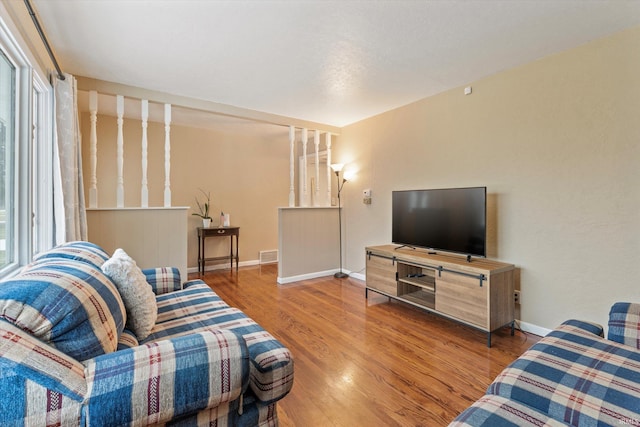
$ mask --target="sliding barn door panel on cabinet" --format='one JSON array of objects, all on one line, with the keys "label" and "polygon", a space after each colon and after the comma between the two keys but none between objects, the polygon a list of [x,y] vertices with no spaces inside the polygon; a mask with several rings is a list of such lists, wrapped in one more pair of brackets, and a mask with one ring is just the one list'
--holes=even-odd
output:
[{"label": "sliding barn door panel on cabinet", "polygon": [[438,291],[438,297],[436,300],[436,310],[461,320],[469,322],[479,327],[484,328],[488,326],[487,323],[488,315],[487,286],[481,286],[479,279],[457,275],[453,273],[442,273],[442,277],[438,279],[437,283]]},{"label": "sliding barn door panel on cabinet", "polygon": [[393,296],[397,296],[396,267],[395,260],[391,257],[372,255],[367,258],[366,269],[368,278],[367,281],[367,286],[371,286],[371,289],[380,291]]}]

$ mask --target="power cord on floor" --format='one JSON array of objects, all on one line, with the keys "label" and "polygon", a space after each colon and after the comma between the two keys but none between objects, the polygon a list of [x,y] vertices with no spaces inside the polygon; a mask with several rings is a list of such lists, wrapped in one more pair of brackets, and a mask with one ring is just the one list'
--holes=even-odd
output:
[{"label": "power cord on floor", "polygon": [[[522,335],[524,339],[523,342],[525,342],[529,339],[528,338],[529,333],[523,330],[522,329],[519,321],[518,320],[514,320],[514,329],[520,332]],[[510,330],[511,328],[510,324],[504,327]]]}]

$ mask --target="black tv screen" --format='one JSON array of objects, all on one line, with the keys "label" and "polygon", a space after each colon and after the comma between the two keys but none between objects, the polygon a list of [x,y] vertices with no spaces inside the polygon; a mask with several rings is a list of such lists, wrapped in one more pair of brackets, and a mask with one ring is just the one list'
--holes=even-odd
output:
[{"label": "black tv screen", "polygon": [[392,243],[397,244],[463,254],[481,257],[486,257],[486,187],[474,187],[470,188],[434,189],[400,191],[392,191]]}]

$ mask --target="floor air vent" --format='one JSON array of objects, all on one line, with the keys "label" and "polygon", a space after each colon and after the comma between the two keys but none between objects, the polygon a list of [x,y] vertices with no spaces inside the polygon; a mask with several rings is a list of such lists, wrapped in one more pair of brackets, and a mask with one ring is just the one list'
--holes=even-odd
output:
[{"label": "floor air vent", "polygon": [[259,258],[260,264],[263,264],[274,263],[278,262],[278,250],[268,250],[266,251],[260,251],[259,254]]}]

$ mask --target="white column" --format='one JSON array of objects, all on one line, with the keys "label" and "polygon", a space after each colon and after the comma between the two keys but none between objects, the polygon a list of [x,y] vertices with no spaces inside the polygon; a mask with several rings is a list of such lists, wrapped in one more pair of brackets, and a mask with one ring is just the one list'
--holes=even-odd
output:
[{"label": "white column", "polygon": [[295,188],[294,184],[295,170],[295,127],[289,125],[289,132],[290,154],[290,178],[289,201],[289,207],[295,207]]},{"label": "white column", "polygon": [[97,208],[97,196],[98,198],[97,190],[97,120],[98,100],[97,91],[89,91],[89,98],[90,122],[91,123],[90,138],[90,164],[91,170],[89,196],[89,208]]},{"label": "white column", "polygon": [[332,180],[333,172],[331,168],[332,157],[331,154],[332,153],[331,148],[332,143],[331,139],[331,135],[328,131],[325,135],[325,140],[327,155],[327,168],[326,172],[327,176],[327,206],[331,206],[332,194]]},{"label": "white column", "polygon": [[142,100],[141,103],[142,135],[141,147],[142,171],[141,194],[141,207],[148,208],[148,192],[147,171],[148,155],[147,157],[148,145],[147,131],[148,123],[148,100]]},{"label": "white column", "polygon": [[124,189],[123,166],[124,163],[123,130],[124,102],[124,97],[118,94],[117,99],[117,126],[118,126],[117,143],[117,199],[116,203],[118,208],[124,207]]},{"label": "white column", "polygon": [[165,121],[165,178],[164,201],[164,207],[171,207],[171,200],[170,177],[170,134],[171,112],[171,104],[165,104],[165,109],[164,113]]},{"label": "white column", "polygon": [[320,204],[319,198],[320,188],[320,183],[319,185],[320,177],[319,151],[320,137],[320,131],[315,129],[314,135],[315,157],[315,185],[313,191],[313,206],[319,206]]},{"label": "white column", "polygon": [[307,147],[308,133],[307,128],[302,128],[302,139],[303,161],[302,180],[303,185],[302,190],[302,206],[308,206],[308,192],[307,187],[308,189],[307,178]]}]

